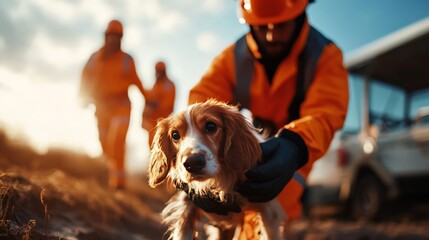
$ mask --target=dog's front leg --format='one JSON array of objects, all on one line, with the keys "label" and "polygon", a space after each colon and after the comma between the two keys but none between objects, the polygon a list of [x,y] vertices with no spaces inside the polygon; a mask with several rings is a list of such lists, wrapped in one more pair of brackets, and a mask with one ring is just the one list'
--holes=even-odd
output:
[{"label": "dog's front leg", "polygon": [[191,207],[186,211],[182,213],[184,213],[183,218],[179,219],[173,226],[174,226],[174,228],[171,234],[171,239],[176,240],[192,240],[196,239],[195,234],[195,209]]},{"label": "dog's front leg", "polygon": [[284,239],[284,227],[287,217],[282,208],[279,202],[275,199],[267,203],[259,205],[260,209],[261,219],[263,227],[262,235],[266,237],[261,239],[275,240],[279,240]]},{"label": "dog's front leg", "polygon": [[195,223],[196,217],[196,209],[192,202],[188,200],[186,193],[180,191],[175,195],[171,198],[169,202],[162,212],[162,217],[165,224],[169,226],[170,235],[169,239],[176,240],[193,240],[194,238]]}]

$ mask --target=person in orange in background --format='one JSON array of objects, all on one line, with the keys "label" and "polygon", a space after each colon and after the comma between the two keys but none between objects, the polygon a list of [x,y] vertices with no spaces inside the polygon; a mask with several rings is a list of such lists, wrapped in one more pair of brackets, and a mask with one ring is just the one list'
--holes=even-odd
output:
[{"label": "person in orange in background", "polygon": [[[191,90],[189,96],[189,104],[205,101],[210,98],[239,105],[250,110],[254,118],[254,125],[258,128],[262,128],[267,140],[261,144],[263,154],[261,163],[246,172],[247,180],[243,183],[237,183],[237,190],[251,202],[267,202],[277,197],[289,221],[300,217],[302,212],[301,199],[306,179],[315,161],[324,155],[330,145],[335,132],[343,126],[348,108],[348,75],[343,63],[342,52],[335,44],[310,25],[305,11],[309,0],[239,0],[240,22],[248,24],[250,31],[224,50],[213,60],[209,69]],[[204,210],[221,214],[235,208],[218,202],[205,195],[202,199],[192,198],[193,202]],[[246,222],[243,227],[241,239],[258,239],[254,213],[246,211]]]},{"label": "person in orange in background", "polygon": [[153,86],[151,90],[146,89],[145,96],[145,107],[143,113],[142,123],[142,127],[147,131],[149,136],[148,141],[149,147],[151,144],[154,136],[156,124],[158,119],[168,117],[172,113],[174,109],[176,89],[175,90],[175,85],[169,78],[167,74],[165,61],[158,61],[155,65],[155,73],[156,81]]},{"label": "person in orange in background", "polygon": [[104,46],[90,57],[83,70],[80,85],[80,90],[79,94],[83,107],[91,103],[95,105],[96,109],[96,116],[98,123],[99,138],[102,148],[104,156],[108,162],[109,178],[108,186],[115,189],[121,189],[125,187],[125,143],[130,119],[131,105],[128,95],[128,88],[132,85],[136,85],[144,96],[144,89],[136,71],[134,61],[132,57],[121,50],[121,42],[123,34],[123,25],[117,20],[112,20],[109,23],[105,32],[105,42]]}]

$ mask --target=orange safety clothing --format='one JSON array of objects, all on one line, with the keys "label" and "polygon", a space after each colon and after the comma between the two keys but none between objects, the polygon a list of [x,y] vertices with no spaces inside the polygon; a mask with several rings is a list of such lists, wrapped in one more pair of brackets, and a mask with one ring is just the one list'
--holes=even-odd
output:
[{"label": "orange safety clothing", "polygon": [[131,105],[128,95],[128,88],[132,85],[136,85],[143,94],[144,90],[136,71],[133,58],[129,55],[121,51],[119,51],[108,57],[105,57],[104,47],[91,56],[84,68],[80,84],[80,96],[85,106],[92,102],[96,107],[96,115],[98,123],[99,138],[104,154],[108,161],[109,171],[109,185],[114,187],[123,185],[125,180],[125,141],[130,119]]},{"label": "orange safety clothing", "polygon": [[[249,91],[249,108],[255,117],[271,121],[279,129],[286,128],[300,135],[308,147],[308,163],[299,170],[297,174],[298,178],[294,177],[277,197],[289,218],[292,219],[301,216],[301,208],[300,200],[303,190],[299,176],[305,181],[315,161],[324,155],[330,144],[336,130],[340,129],[343,125],[347,111],[348,103],[348,75],[343,63],[341,50],[334,44],[330,43],[323,49],[316,67],[314,78],[306,93],[306,97],[300,106],[300,118],[291,122],[287,122],[289,108],[296,92],[296,81],[298,70],[298,58],[304,47],[309,33],[310,26],[306,20],[289,54],[279,65],[270,84],[263,65],[258,60],[253,61],[253,76]],[[205,101],[209,98],[214,98],[218,100],[233,103],[236,83],[235,74],[235,58],[234,51],[235,43],[227,48],[214,59],[209,69],[199,82],[190,90],[189,104]],[[249,32],[246,36],[248,46],[254,58],[258,59],[262,56],[258,51],[257,44]]]},{"label": "orange safety clothing", "polygon": [[239,21],[242,23],[246,23],[250,25],[261,25],[274,24],[291,20],[297,17],[304,12],[308,4],[308,0],[270,0],[269,4],[266,3],[266,0],[240,0],[238,9],[240,14]]},{"label": "orange safety clothing", "polygon": [[107,58],[104,57],[104,47],[91,56],[83,71],[80,88],[80,95],[85,103],[93,103],[97,106],[115,104],[115,103],[124,99],[128,99],[128,90],[129,86],[133,85],[137,86],[142,93],[144,93],[144,89],[137,74],[133,58],[122,51],[115,53]]},{"label": "orange safety clothing", "polygon": [[[176,91],[175,88],[175,84],[165,75],[156,81],[151,90],[146,90],[145,95],[145,107],[143,112],[142,125],[143,128],[148,131],[149,136],[148,141],[149,145],[151,145],[155,132],[156,123],[159,118],[164,118],[169,116],[173,112],[174,108]],[[159,66],[157,63],[156,67]],[[164,67],[165,70],[165,64]]]}]

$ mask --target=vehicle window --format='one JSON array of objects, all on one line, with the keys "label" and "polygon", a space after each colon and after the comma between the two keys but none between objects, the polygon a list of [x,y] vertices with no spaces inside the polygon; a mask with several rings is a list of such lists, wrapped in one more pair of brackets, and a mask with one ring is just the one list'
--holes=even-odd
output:
[{"label": "vehicle window", "polygon": [[412,99],[411,106],[411,116],[413,116],[413,119],[416,119],[416,116],[420,115],[425,117],[420,120],[427,124],[429,120],[428,121],[426,115],[429,115],[429,110],[425,110],[425,109],[429,109],[429,89],[425,89],[427,90],[416,92],[418,93],[414,94]]},{"label": "vehicle window", "polygon": [[[417,110],[425,106],[429,106],[429,89],[427,90],[421,91],[409,96],[410,112],[408,116],[405,116],[406,99],[407,95],[405,91],[393,86],[379,82],[375,79],[372,79],[370,86],[370,105],[369,109],[370,123],[378,126],[381,132],[386,131],[394,131],[409,127],[408,123],[411,123],[408,120],[416,119]],[[348,112],[344,127],[342,131],[348,133],[356,133],[360,131],[362,124],[362,118],[361,114],[362,108],[362,102],[364,83],[363,85],[364,79],[360,76],[351,74],[349,77],[349,81],[350,95]],[[425,117],[419,121],[419,124],[429,124],[429,117]]]}]

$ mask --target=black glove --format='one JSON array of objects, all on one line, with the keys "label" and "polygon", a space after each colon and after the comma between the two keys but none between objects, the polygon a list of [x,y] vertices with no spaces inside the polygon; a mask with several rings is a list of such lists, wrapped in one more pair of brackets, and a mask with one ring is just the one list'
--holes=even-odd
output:
[{"label": "black glove", "polygon": [[262,149],[262,162],[248,171],[246,174],[247,180],[238,186],[236,190],[252,202],[266,202],[275,198],[283,189],[293,176],[295,171],[307,163],[308,159],[308,151],[305,143],[299,135],[289,130],[283,129],[278,135],[260,144]]},{"label": "black glove", "polygon": [[187,184],[179,184],[175,183],[176,188],[182,190],[187,193],[188,197],[193,203],[196,207],[200,208],[206,212],[219,214],[222,215],[228,215],[229,212],[234,212],[238,213],[241,212],[241,208],[233,198],[229,195],[226,196],[226,202],[221,202],[218,196],[215,196],[209,193],[208,195],[200,195],[196,194],[194,190],[190,190]]}]

